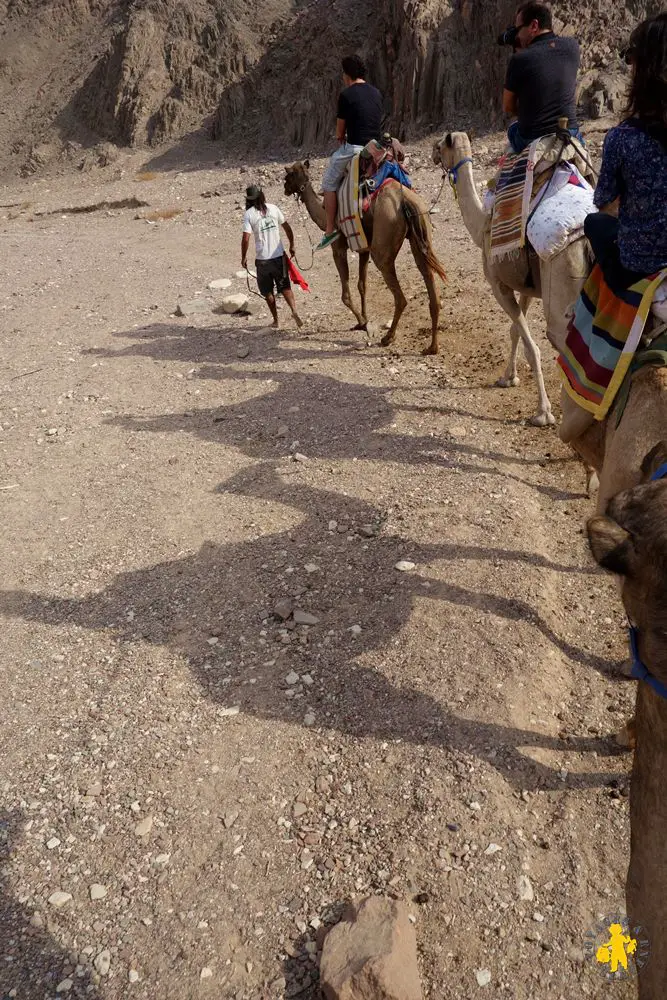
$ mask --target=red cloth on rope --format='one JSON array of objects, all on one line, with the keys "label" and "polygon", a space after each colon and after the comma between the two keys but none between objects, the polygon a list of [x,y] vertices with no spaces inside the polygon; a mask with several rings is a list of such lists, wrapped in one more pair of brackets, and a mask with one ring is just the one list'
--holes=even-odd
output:
[{"label": "red cloth on rope", "polygon": [[290,280],[298,285],[303,291],[307,292],[310,290],[308,284],[299,271],[292,259],[288,257],[287,259],[288,267],[288,272]]}]

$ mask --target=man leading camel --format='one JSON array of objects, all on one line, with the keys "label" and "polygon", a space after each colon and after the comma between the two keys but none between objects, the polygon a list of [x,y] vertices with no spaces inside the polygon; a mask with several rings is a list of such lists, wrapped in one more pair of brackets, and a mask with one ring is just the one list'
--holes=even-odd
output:
[{"label": "man leading camel", "polygon": [[551,11],[545,3],[529,2],[521,5],[517,10],[514,28],[506,31],[499,40],[513,45],[515,51],[508,65],[503,96],[503,111],[517,118],[508,128],[508,137],[514,152],[519,153],[535,139],[556,132],[559,118],[568,118],[568,127],[572,135],[581,138],[576,112],[576,86],[580,57],[579,45],[574,38],[557,36],[554,32]]},{"label": "man leading camel", "polygon": [[246,210],[243,221],[243,231],[241,253],[242,267],[247,268],[247,258],[251,233],[255,238],[255,255],[258,287],[270,310],[273,320],[273,328],[277,329],[279,325],[276,301],[274,292],[282,294],[290,309],[298,328],[302,327],[302,321],[298,315],[289,277],[287,260],[281,238],[280,227],[284,229],[289,241],[290,257],[295,255],[294,236],[292,229],[277,206],[267,203],[263,191],[254,184],[246,189]]},{"label": "man leading camel", "polygon": [[380,137],[383,117],[383,100],[379,90],[364,80],[366,72],[364,64],[358,56],[352,55],[342,59],[344,89],[339,96],[336,125],[336,137],[339,147],[331,157],[322,181],[326,219],[326,230],[316,249],[322,249],[330,245],[340,235],[336,228],[337,192],[349,162],[369,142]]}]

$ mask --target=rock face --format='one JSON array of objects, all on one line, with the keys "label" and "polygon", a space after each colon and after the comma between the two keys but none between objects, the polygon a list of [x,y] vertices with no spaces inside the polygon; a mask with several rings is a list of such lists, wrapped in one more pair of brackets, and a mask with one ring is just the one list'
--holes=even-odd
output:
[{"label": "rock face", "polygon": [[417,962],[416,936],[406,908],[402,903],[384,897],[369,897],[349,906],[340,923],[331,929],[324,942],[320,971],[321,989],[326,1000],[423,1000]]}]

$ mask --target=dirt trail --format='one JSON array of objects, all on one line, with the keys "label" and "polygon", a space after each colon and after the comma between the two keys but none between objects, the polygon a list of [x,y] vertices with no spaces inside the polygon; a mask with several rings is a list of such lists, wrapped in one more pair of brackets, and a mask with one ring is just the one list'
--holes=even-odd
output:
[{"label": "dirt trail", "polygon": [[[480,265],[448,190],[436,216],[436,246],[450,277],[444,292],[441,358],[423,359],[429,319],[423,286],[409,255],[401,254],[398,270],[410,299],[392,355],[350,332],[330,258],[316,258],[303,306],[309,335],[265,330],[263,316],[174,318],[177,301],[203,294],[214,277],[236,277],[240,245],[238,195],[250,172],[169,171],[144,184],[133,181],[140,156],[113,170],[3,189],[0,201],[33,206],[0,212],[3,246],[0,504],[3,509],[0,834],[0,993],[37,997],[70,978],[72,998],[317,997],[317,933],[351,893],[377,891],[413,897],[426,995],[436,1000],[468,1000],[482,995],[474,972],[491,970],[490,998],[608,997],[609,984],[582,957],[586,931],[622,906],[628,842],[627,757],[615,754],[607,738],[629,711],[634,688],[617,676],[624,649],[622,613],[612,582],[593,567],[581,530],[592,504],[583,494],[584,474],[552,432],[526,426],[535,390],[525,366],[521,388],[493,390],[507,348],[506,321],[482,285]],[[184,213],[152,225],[128,209],[37,216],[38,212],[132,197]],[[263,184],[295,225],[302,264],[311,260],[299,215],[280,195],[280,164],[266,164]],[[441,183],[423,148],[412,152],[417,187],[430,200]],[[279,623],[271,612],[285,596],[319,620],[312,626]],[[371,272],[373,340],[391,309],[380,276]],[[519,899],[520,875],[529,876],[535,899]],[[60,909],[47,902],[56,890],[72,895]],[[549,366],[551,400],[558,400],[555,374]],[[91,885],[104,886],[104,898],[91,900]]]}]

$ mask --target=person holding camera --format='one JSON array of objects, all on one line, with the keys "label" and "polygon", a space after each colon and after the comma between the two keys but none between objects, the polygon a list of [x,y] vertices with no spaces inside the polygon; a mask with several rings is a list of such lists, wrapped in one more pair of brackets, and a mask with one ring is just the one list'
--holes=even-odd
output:
[{"label": "person holding camera", "polygon": [[545,3],[527,2],[518,7],[514,26],[507,29],[498,39],[499,44],[512,45],[514,53],[508,65],[503,96],[503,111],[517,118],[508,128],[508,138],[514,153],[520,153],[536,139],[556,132],[559,119],[567,117],[569,133],[581,140],[576,109],[576,88],[580,57],[579,43],[573,38],[554,34],[551,10]]}]

